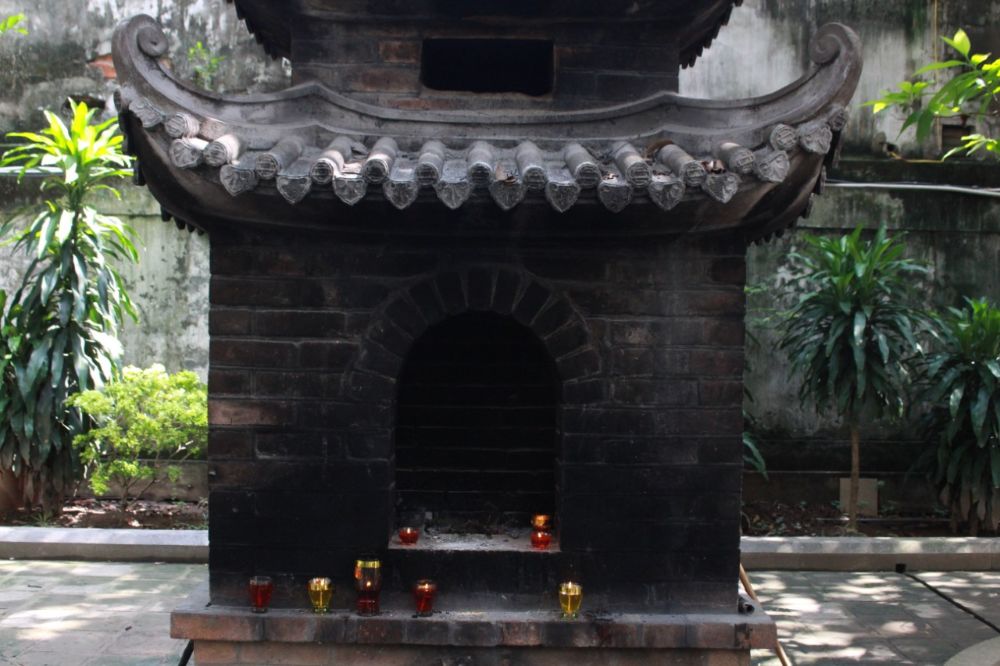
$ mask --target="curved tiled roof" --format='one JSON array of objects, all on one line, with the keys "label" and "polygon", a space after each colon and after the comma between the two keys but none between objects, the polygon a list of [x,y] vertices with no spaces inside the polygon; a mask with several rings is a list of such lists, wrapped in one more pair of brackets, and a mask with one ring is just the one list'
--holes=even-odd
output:
[{"label": "curved tiled roof", "polygon": [[274,94],[227,98],[194,89],[174,79],[160,61],[168,42],[153,18],[139,17],[120,27],[115,38],[116,65],[122,82],[120,106],[130,147],[140,158],[140,170],[157,169],[157,195],[168,212],[187,220],[208,214],[225,219],[305,224],[329,214],[330,199],[351,207],[363,201],[386,201],[399,210],[434,201],[451,211],[490,200],[504,212],[526,203],[546,203],[556,212],[595,203],[614,213],[636,208],[662,211],[680,227],[693,215],[699,229],[732,228],[748,218],[767,230],[789,225],[803,211],[847,119],[846,109],[860,73],[859,43],[852,31],[835,24],[822,28],[810,46],[814,65],[802,79],[766,97],[728,102],[689,100],[667,92],[631,104],[581,111],[513,112],[410,111],[371,106],[342,96],[314,82]]}]

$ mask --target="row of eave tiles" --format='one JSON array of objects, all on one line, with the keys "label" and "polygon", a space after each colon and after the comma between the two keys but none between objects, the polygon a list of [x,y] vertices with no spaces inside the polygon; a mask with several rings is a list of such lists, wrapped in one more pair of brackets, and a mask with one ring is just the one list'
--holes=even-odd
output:
[{"label": "row of eave tiles", "polygon": [[782,183],[789,171],[789,152],[800,148],[810,153],[824,155],[830,151],[834,131],[843,128],[841,118],[816,121],[796,127],[780,124],[773,127],[766,145],[756,150],[728,142],[719,142],[712,156],[694,157],[670,141],[642,152],[629,142],[618,140],[597,156],[578,143],[567,143],[560,152],[544,152],[528,140],[513,149],[501,149],[482,141],[474,141],[466,150],[453,150],[436,140],[425,141],[419,153],[401,153],[394,138],[380,138],[370,149],[352,137],[339,136],[324,148],[308,145],[300,136],[286,136],[266,151],[247,150],[245,141],[236,133],[226,134],[211,141],[199,137],[202,123],[194,116],[181,112],[168,117],[145,100],[140,98],[128,107],[149,131],[161,125],[171,140],[169,154],[175,168],[194,169],[204,165],[220,169],[218,178],[233,197],[248,192],[269,180],[289,203],[295,204],[320,187],[331,187],[338,198],[351,206],[366,197],[370,186],[380,186],[386,199],[401,210],[416,202],[421,187],[432,187],[441,201],[452,210],[460,207],[476,188],[486,188],[502,210],[513,209],[530,190],[542,191],[551,206],[562,213],[574,205],[583,189],[596,189],[598,198],[609,211],[618,212],[630,204],[636,191],[645,191],[652,202],[668,211],[688,195],[700,191],[722,204],[730,202],[748,176],[766,183]]}]

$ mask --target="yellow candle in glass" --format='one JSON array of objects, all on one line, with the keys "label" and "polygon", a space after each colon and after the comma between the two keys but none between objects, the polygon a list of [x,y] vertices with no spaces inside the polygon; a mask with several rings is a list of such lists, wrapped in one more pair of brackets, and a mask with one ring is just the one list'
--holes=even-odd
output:
[{"label": "yellow candle in glass", "polygon": [[582,601],[582,585],[571,582],[565,582],[560,585],[559,592],[559,599],[563,617],[568,618],[577,618]]},{"label": "yellow candle in glass", "polygon": [[330,578],[322,577],[310,579],[308,583],[308,591],[310,599],[314,612],[319,613],[325,613],[328,611],[333,592],[333,586]]}]

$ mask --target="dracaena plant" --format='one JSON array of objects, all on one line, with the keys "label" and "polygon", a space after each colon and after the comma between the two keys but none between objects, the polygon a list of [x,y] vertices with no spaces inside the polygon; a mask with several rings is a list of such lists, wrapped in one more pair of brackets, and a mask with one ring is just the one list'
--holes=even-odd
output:
[{"label": "dracaena plant", "polygon": [[118,195],[112,184],[129,173],[129,158],[122,153],[122,140],[113,121],[95,122],[95,112],[82,104],[71,104],[71,117],[68,125],[52,112],[45,112],[49,125],[38,133],[14,133],[9,136],[23,142],[7,151],[0,165],[20,167],[19,182],[28,174],[42,173],[43,204],[0,224],[0,237],[28,256],[29,264],[20,284],[9,296],[0,291],[0,473],[14,475],[24,504],[46,507],[59,500],[78,478],[79,466],[72,440],[85,426],[80,412],[65,403],[70,394],[102,385],[116,375],[121,348],[116,337],[124,317],[136,315],[115,263],[137,261],[132,231],[117,218],[99,213],[91,204],[92,195],[103,190]]},{"label": "dracaena plant", "polygon": [[919,366],[919,378],[924,389],[921,396],[924,409],[923,422],[928,449],[918,463],[938,487],[941,501],[950,509],[954,526],[964,522],[974,535],[982,526],[995,532],[1000,524],[1000,310],[984,299],[968,300],[964,308],[950,308],[936,319],[935,333],[936,347]]},{"label": "dracaena plant", "polygon": [[927,271],[924,266],[903,256],[903,243],[890,238],[882,225],[871,240],[865,240],[860,225],[850,234],[835,238],[804,235],[805,248],[792,256],[798,271],[795,282],[804,290],[798,303],[787,313],[781,325],[780,348],[788,354],[794,372],[801,375],[800,400],[821,410],[832,410],[844,420],[849,433],[851,449],[851,477],[848,509],[848,530],[857,530],[858,491],[860,474],[860,427],[864,419],[899,415],[903,410],[907,381],[906,362],[920,350],[915,333],[924,318],[910,303],[913,280]]}]

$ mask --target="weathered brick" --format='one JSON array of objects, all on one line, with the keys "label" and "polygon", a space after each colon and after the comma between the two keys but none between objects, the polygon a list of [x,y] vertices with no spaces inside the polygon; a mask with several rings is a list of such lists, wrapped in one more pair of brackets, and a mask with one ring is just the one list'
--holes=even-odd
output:
[{"label": "weathered brick", "polygon": [[517,274],[510,271],[500,270],[497,274],[492,306],[493,311],[503,314],[507,314],[511,313],[517,296],[520,289],[521,279]]},{"label": "weathered brick", "polygon": [[741,406],[744,398],[744,390],[742,381],[701,381],[698,385],[698,403],[705,406]]},{"label": "weathered brick", "polygon": [[334,312],[302,311],[271,311],[257,311],[254,316],[254,329],[255,335],[261,337],[284,338],[290,337],[299,338],[320,338],[339,337],[345,333],[347,318],[344,313]]},{"label": "weathered brick", "polygon": [[228,366],[266,368],[273,367],[287,367],[296,365],[299,353],[297,346],[291,342],[278,342],[270,341],[230,339],[216,337],[210,341],[210,362],[215,366]]},{"label": "weathered brick", "polygon": [[568,381],[572,379],[585,377],[599,372],[601,364],[600,357],[598,353],[592,349],[587,348],[577,353],[558,359],[557,366],[560,376],[564,381]]},{"label": "weathered brick", "polygon": [[214,425],[247,425],[251,426],[288,424],[294,422],[294,409],[289,403],[272,401],[236,400],[215,398],[209,401],[209,424]]},{"label": "weathered brick", "polygon": [[488,269],[476,267],[469,270],[466,278],[468,287],[469,301],[470,308],[476,310],[485,310],[489,308],[492,300],[493,282],[493,275]]},{"label": "weathered brick", "polygon": [[253,454],[253,435],[251,431],[212,426],[209,430],[207,455],[211,459],[222,459],[226,458],[237,459],[250,459]]},{"label": "weathered brick", "polygon": [[239,310],[234,310],[218,308],[213,308],[209,315],[209,334],[215,336],[236,336],[247,335],[251,332],[252,316],[252,310],[247,309]]},{"label": "weathered brick", "polygon": [[209,371],[208,380],[208,390],[214,395],[236,395],[249,393],[252,384],[250,371],[241,370],[230,370],[214,369]]},{"label": "weathered brick", "polygon": [[588,331],[582,323],[574,323],[560,329],[548,337],[545,341],[546,346],[553,358],[559,359],[583,350],[589,345],[589,338]]},{"label": "weathered brick", "polygon": [[416,306],[420,311],[423,319],[430,324],[440,321],[444,316],[444,310],[436,290],[431,282],[423,282],[411,288],[409,293],[411,298]]},{"label": "weathered brick", "polygon": [[532,330],[540,337],[546,337],[551,334],[574,318],[575,314],[567,302],[563,300],[558,300],[542,311],[534,320],[532,324]]},{"label": "weathered brick", "polygon": [[440,296],[445,309],[449,313],[454,314],[464,311],[467,307],[467,303],[462,283],[461,276],[456,272],[447,272],[439,275],[435,281],[437,291]]},{"label": "weathered brick", "polygon": [[537,283],[533,282],[527,288],[515,307],[512,313],[515,319],[525,325],[529,325],[544,307],[551,295],[551,291]]},{"label": "weathered brick", "polygon": [[289,371],[271,372],[259,371],[254,374],[254,386],[253,395],[260,397],[270,397],[305,398],[311,397],[334,398],[340,394],[340,375],[327,373]]},{"label": "weathered brick", "polygon": [[232,306],[283,307],[318,307],[324,305],[328,299],[321,284],[308,280],[269,279],[263,280],[259,279],[212,277],[210,289],[210,300],[213,305]]},{"label": "weathered brick", "polygon": [[358,352],[358,344],[341,341],[308,341],[299,344],[299,351],[298,366],[304,369],[327,370],[343,370]]},{"label": "weathered brick", "polygon": [[698,386],[694,381],[666,380],[621,379],[612,381],[612,397],[614,402],[629,405],[667,405],[674,406],[693,405],[697,403],[699,398]]},{"label": "weathered brick", "polygon": [[729,257],[722,259],[718,259],[712,262],[710,270],[710,276],[713,281],[720,283],[742,286],[746,283],[746,260],[742,257]]},{"label": "weathered brick", "polygon": [[413,338],[418,337],[427,327],[427,323],[416,306],[405,300],[400,298],[395,300],[386,310],[386,314],[393,323]]},{"label": "weathered brick", "polygon": [[420,60],[421,49],[418,41],[387,40],[379,41],[378,50],[380,59],[384,62],[389,63],[418,64]]}]

